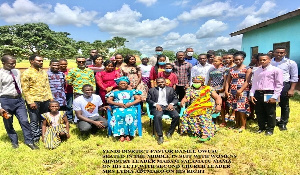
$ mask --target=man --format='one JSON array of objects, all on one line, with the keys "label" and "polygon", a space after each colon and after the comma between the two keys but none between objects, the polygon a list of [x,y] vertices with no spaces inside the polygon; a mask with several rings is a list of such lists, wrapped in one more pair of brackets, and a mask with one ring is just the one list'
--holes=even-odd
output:
[{"label": "man", "polygon": [[178,102],[177,94],[176,94],[175,90],[171,87],[165,86],[166,83],[164,77],[160,77],[156,79],[157,87],[151,88],[148,93],[147,100],[146,100],[150,107],[151,113],[153,114],[154,118],[154,124],[158,137],[158,144],[162,144],[164,140],[163,138],[162,127],[162,116],[165,114],[169,115],[172,119],[171,125],[166,135],[169,139],[171,137],[174,132],[175,128],[178,124],[179,120],[179,115],[175,108],[174,107]]},{"label": "man", "polygon": [[[156,53],[154,56],[150,57],[149,62],[150,65],[155,66],[157,62],[157,57],[158,55],[162,55],[163,53],[163,48],[161,46],[157,46],[155,49],[155,53]],[[166,63],[169,63],[169,59],[170,58],[166,57]]]},{"label": "man", "polygon": [[92,85],[94,90],[95,89],[96,89],[94,74],[94,73],[91,69],[87,68],[86,67],[86,59],[83,57],[77,57],[76,59],[77,67],[70,70],[67,77],[67,82],[68,84],[73,86],[73,89],[74,99],[81,95],[82,95],[82,89],[83,85],[88,84]]},{"label": "man", "polygon": [[[252,87],[250,91],[250,99],[253,104],[255,104],[255,110],[257,117],[258,121],[259,129],[257,133],[261,133],[265,130],[265,135],[272,135],[276,124],[276,101],[279,97],[283,86],[283,81],[282,70],[278,68],[271,65],[271,59],[270,55],[266,54],[261,54],[259,57],[259,62],[261,66],[253,74]],[[269,96],[271,97],[268,99],[263,98]]]},{"label": "man", "polygon": [[25,143],[28,146],[32,149],[40,149],[33,142],[33,138],[30,126],[28,119],[27,112],[24,99],[22,97],[22,92],[20,80],[20,75],[21,75],[19,70],[15,69],[16,62],[15,58],[9,55],[4,55],[1,60],[4,67],[0,69],[0,115],[3,116],[6,114],[4,113],[11,115],[11,117],[7,119],[3,118],[3,122],[7,133],[11,141],[13,149],[19,148],[18,140],[18,136],[13,126],[13,118],[12,114],[16,116],[22,129]]},{"label": "man", "polygon": [[193,57],[194,52],[193,49],[194,48],[187,48],[185,52],[186,55],[185,60],[186,61],[192,64],[192,66],[195,66],[197,63],[198,62],[196,58]]},{"label": "man", "polygon": [[177,93],[179,97],[179,101],[181,101],[185,94],[185,88],[186,90],[189,86],[190,77],[191,73],[192,65],[184,60],[184,53],[183,51],[179,51],[176,53],[176,57],[177,59],[173,64],[173,68],[174,72],[177,77],[178,81],[178,83],[176,86],[176,93]]},{"label": "man", "polygon": [[31,55],[29,59],[31,66],[26,70],[22,74],[21,79],[21,83],[23,91],[24,96],[26,101],[30,120],[31,129],[33,133],[33,142],[39,142],[41,134],[41,125],[42,127],[41,114],[49,111],[48,107],[49,105],[49,101],[53,101],[53,98],[49,83],[48,75],[43,69],[43,57],[36,55]]},{"label": "man", "polygon": [[92,49],[91,51],[90,49],[90,57],[86,59],[86,66],[93,65],[96,59],[97,59],[98,51],[96,49]]},{"label": "man", "polygon": [[284,47],[280,47],[276,48],[274,53],[274,57],[271,62],[272,65],[279,68],[283,71],[283,88],[281,92],[279,105],[281,108],[281,117],[279,123],[278,121],[278,126],[281,131],[287,130],[286,126],[288,122],[290,110],[289,105],[289,97],[292,97],[294,94],[294,90],[298,81],[298,69],[297,64],[296,62],[285,57],[286,55],[286,48]]},{"label": "man", "polygon": [[212,64],[213,62],[214,56],[215,58],[215,54],[214,50],[209,50],[207,53],[207,59],[209,64]]},{"label": "man", "polygon": [[[192,67],[191,72],[191,78],[198,76],[206,77],[205,78],[205,86],[208,82],[209,78],[209,72],[214,69],[214,66],[212,64],[208,64],[207,61],[207,55],[205,54],[200,54],[198,57],[198,63],[197,65]],[[191,80],[190,83],[191,84],[192,84]]]},{"label": "man", "polygon": [[[69,123],[73,123],[73,110],[72,106],[73,102],[73,88],[70,84],[69,86],[66,82],[65,90],[67,105],[67,118],[69,122]],[[66,59],[60,59],[59,62],[59,71],[63,73],[64,73],[65,77],[65,79],[68,74],[69,70],[67,68],[68,63]]]},{"label": "man", "polygon": [[[103,129],[107,127],[107,123],[106,119],[105,119],[99,115],[98,111],[101,109],[100,106],[103,104],[101,99],[99,95],[93,94],[93,86],[92,86],[88,84],[84,84],[82,88],[83,95],[82,95],[75,99],[73,104],[73,108],[77,117],[79,120],[78,125],[79,131],[83,134],[88,134],[90,131],[94,133],[99,129]],[[104,109],[105,110],[106,108],[101,108]]]},{"label": "man", "polygon": [[47,73],[48,75],[49,82],[52,95],[55,101],[59,102],[61,111],[66,111],[67,109],[66,104],[67,106],[65,90],[65,86],[66,82],[64,73],[63,72],[59,72],[59,61],[57,60],[51,60],[50,63],[50,68]]}]

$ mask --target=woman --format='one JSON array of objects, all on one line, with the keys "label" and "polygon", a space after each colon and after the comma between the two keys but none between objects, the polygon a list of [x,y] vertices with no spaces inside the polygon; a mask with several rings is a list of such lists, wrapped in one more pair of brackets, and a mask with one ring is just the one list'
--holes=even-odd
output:
[{"label": "woman", "polygon": [[[201,76],[196,76],[198,77],[193,77],[192,82],[193,82],[192,86],[186,90],[186,94],[184,98],[183,98],[181,102],[181,107],[188,103],[187,107],[182,118],[181,133],[185,133],[186,132],[192,134],[197,137],[200,137],[199,141],[206,141],[213,137],[216,130],[215,124],[212,120],[212,115],[215,111],[217,113],[221,111],[221,106],[222,101],[220,96],[209,86],[204,86],[205,78]],[[216,101],[216,105],[214,105],[214,100]]]},{"label": "woman", "polygon": [[126,76],[128,77],[130,81],[129,88],[134,89],[136,89],[142,91],[142,96],[141,94],[142,101],[145,101],[147,96],[147,86],[141,81],[141,77],[142,78],[140,69],[136,66],[136,58],[132,55],[127,55],[124,59],[125,65],[121,67],[121,74],[122,76]]},{"label": "woman", "polygon": [[137,110],[135,106],[134,108],[134,105],[140,103],[141,99],[140,97],[141,91],[136,90],[134,89],[128,90],[128,86],[130,83],[129,78],[125,76],[124,76],[115,80],[118,86],[118,90],[112,91],[106,95],[108,104],[113,105],[112,113],[113,115],[111,119],[110,124],[112,128],[113,135],[116,137],[121,137],[118,139],[122,142],[126,140],[126,141],[130,141],[132,139],[129,137],[134,137],[137,126]]},{"label": "woman", "polygon": [[[225,86],[228,75],[230,71],[230,69],[232,69],[235,65],[234,61],[233,54],[228,54],[225,58],[225,66],[226,64],[225,69],[224,84],[224,88],[225,90]],[[230,110],[229,105],[227,101],[227,98],[226,95],[224,100],[225,102],[225,113],[226,113],[225,117],[225,121],[234,121],[235,117],[235,112],[233,109],[230,114]]]},{"label": "woman", "polygon": [[92,69],[95,73],[98,72],[100,72],[104,70],[104,66],[102,65],[103,63],[103,57],[99,55],[97,55],[97,58],[93,61],[94,63],[93,65],[89,65],[88,68]]},{"label": "woman", "polygon": [[150,76],[151,88],[156,87],[156,80],[158,77],[158,73],[165,71],[166,60],[166,56],[162,55],[158,55],[156,65],[151,68],[150,72]]},{"label": "woman", "polygon": [[250,107],[248,98],[249,94],[249,90],[248,86],[250,79],[251,72],[251,68],[246,67],[243,63],[245,56],[246,58],[246,53],[242,51],[239,51],[234,54],[234,61],[236,65],[236,66],[231,69],[227,78],[225,86],[225,94],[227,98],[228,96],[228,103],[232,108],[235,112],[235,116],[236,126],[237,128],[240,127],[239,132],[242,132],[246,127],[246,118],[250,113]]},{"label": "woman", "polygon": [[104,62],[104,67],[105,67],[104,71],[100,72],[97,72],[95,78],[96,78],[96,82],[99,87],[99,94],[103,103],[105,104],[106,103],[105,99],[105,95],[112,90],[117,88],[117,85],[114,80],[115,79],[119,77],[120,77],[119,71],[116,71],[113,62],[110,60],[108,60]]}]

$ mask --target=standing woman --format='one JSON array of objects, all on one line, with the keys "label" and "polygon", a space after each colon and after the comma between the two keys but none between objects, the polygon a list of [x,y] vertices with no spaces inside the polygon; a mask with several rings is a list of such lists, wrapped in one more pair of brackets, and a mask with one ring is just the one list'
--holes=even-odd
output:
[{"label": "standing woman", "polygon": [[147,96],[147,88],[146,86],[141,80],[142,77],[140,69],[137,67],[136,62],[136,58],[132,55],[127,55],[124,59],[125,65],[121,67],[121,76],[126,76],[128,77],[130,82],[129,87],[129,88],[136,89],[142,91],[142,93],[141,95],[142,101],[145,101]]},{"label": "standing woman", "polygon": [[123,56],[122,55],[117,53],[116,55],[115,53],[115,61],[114,59],[115,65],[115,70],[119,71],[121,74],[121,67],[125,65],[123,62]]},{"label": "standing woman", "polygon": [[114,65],[113,61],[109,60],[106,60],[104,63],[104,71],[100,72],[97,72],[95,78],[96,78],[96,82],[99,87],[99,94],[103,103],[106,104],[105,95],[114,89],[118,88],[117,87],[117,85],[114,80],[115,79],[120,77],[119,71],[116,71]]},{"label": "standing woman", "polygon": [[243,64],[244,58],[246,57],[246,53],[242,51],[239,51],[234,54],[234,63],[237,65],[231,69],[230,69],[226,82],[225,89],[225,93],[228,98],[228,102],[229,104],[235,112],[235,115],[236,127],[240,127],[239,132],[242,132],[246,127],[246,118],[250,113],[250,106],[248,98],[249,94],[249,89],[248,84],[249,82],[252,69],[247,67]]},{"label": "standing woman", "polygon": [[90,65],[88,65],[88,68],[92,69],[95,73],[98,72],[102,71],[104,70],[103,61],[103,57],[101,55],[97,55],[97,57],[94,61],[94,64]]},{"label": "standing woman", "polygon": [[165,71],[166,57],[165,55],[158,55],[156,64],[151,69],[150,73],[150,77],[151,87],[156,87],[156,80],[158,77],[158,73]]},{"label": "standing woman", "polygon": [[[230,71],[230,69],[232,69],[235,65],[234,61],[233,54],[228,54],[227,56],[226,54],[225,61],[225,66],[226,64],[225,68],[224,81],[224,88],[225,90],[225,86],[227,79],[228,75]],[[232,110],[231,115],[230,113],[230,109],[227,101],[227,97],[225,95],[225,101],[224,99],[225,105],[225,120],[234,121],[235,116],[235,112],[236,111]],[[229,114],[230,116],[229,118]]]}]

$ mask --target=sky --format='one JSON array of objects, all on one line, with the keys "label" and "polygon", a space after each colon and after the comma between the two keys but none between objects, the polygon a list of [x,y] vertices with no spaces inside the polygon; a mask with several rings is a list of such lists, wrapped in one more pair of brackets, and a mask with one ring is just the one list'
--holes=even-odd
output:
[{"label": "sky", "polygon": [[231,33],[300,8],[300,0],[269,0],[265,1],[261,0],[230,0],[226,1],[216,0],[115,0],[0,0],[0,25],[8,25],[29,23],[36,22],[43,22],[49,25],[52,30],[57,31],[61,31],[71,33],[70,37],[77,41],[82,40],[92,42],[96,40],[104,41],[110,39],[115,36],[120,36],[127,39],[126,46],[131,49],[138,50],[142,53],[150,56],[155,53],[155,46],[162,46],[165,50],[180,51],[192,46],[195,53],[204,53],[210,50],[224,49],[227,50],[233,48],[240,50],[242,41],[242,35],[230,37]]}]

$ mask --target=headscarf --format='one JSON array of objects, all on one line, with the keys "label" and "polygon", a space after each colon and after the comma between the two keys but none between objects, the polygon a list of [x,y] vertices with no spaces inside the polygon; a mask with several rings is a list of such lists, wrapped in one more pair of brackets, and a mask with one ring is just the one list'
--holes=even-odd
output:
[{"label": "headscarf", "polygon": [[194,77],[193,76],[192,81],[196,80],[200,80],[202,85],[204,85],[205,81],[205,77],[199,75],[199,76]]},{"label": "headscarf", "polygon": [[128,82],[126,83],[130,84],[130,81],[128,77],[127,76],[123,76],[121,77],[113,80],[115,81],[118,86],[120,82],[123,81]]}]

